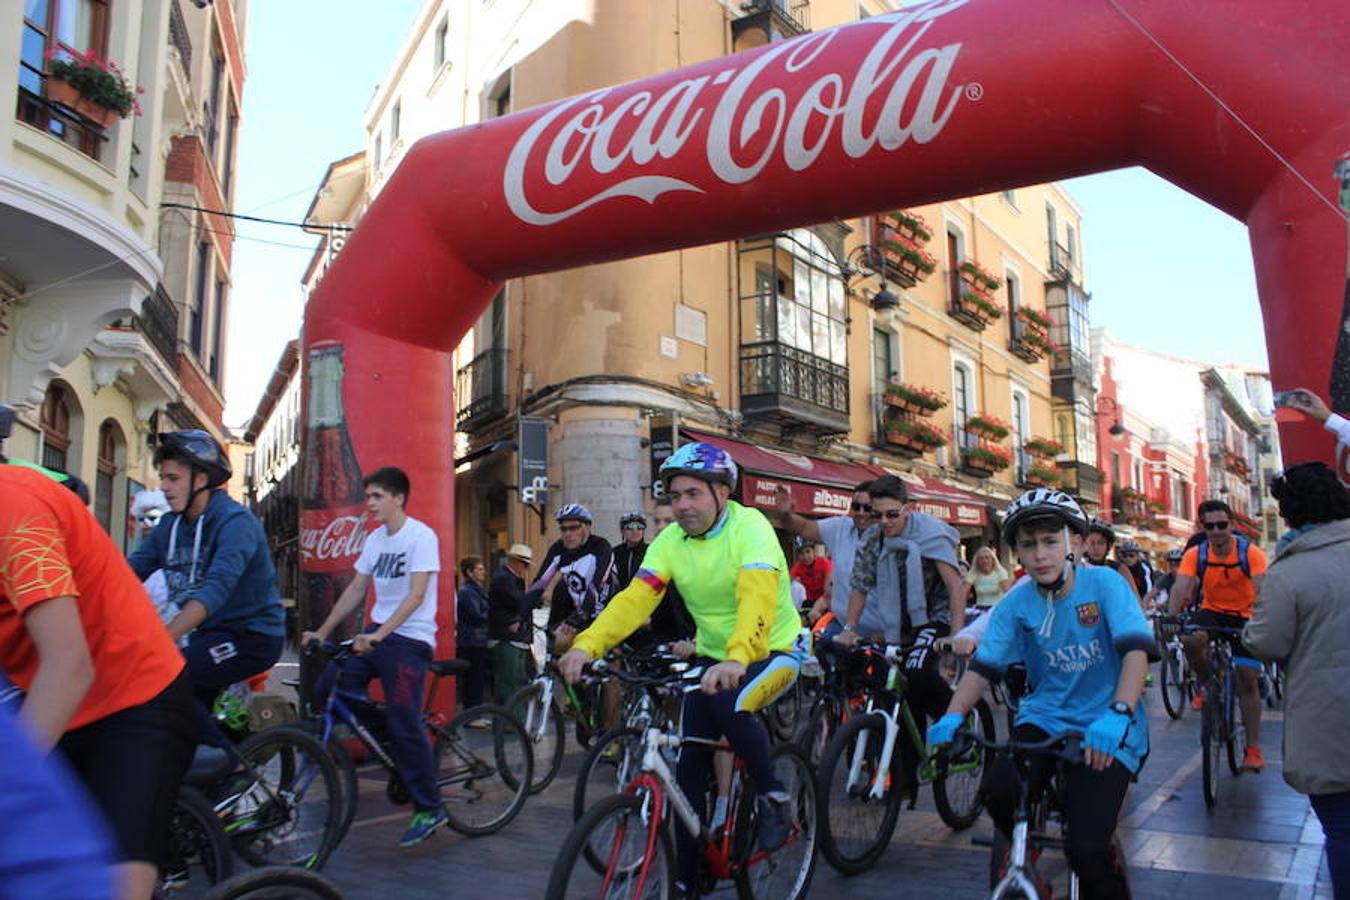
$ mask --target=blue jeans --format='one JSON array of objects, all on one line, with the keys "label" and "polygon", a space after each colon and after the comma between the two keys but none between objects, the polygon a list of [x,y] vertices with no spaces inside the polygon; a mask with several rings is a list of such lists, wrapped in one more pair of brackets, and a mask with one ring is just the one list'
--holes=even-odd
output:
[{"label": "blue jeans", "polygon": [[[394,634],[381,640],[370,653],[345,659],[338,677],[338,687],[343,691],[362,694],[371,680],[376,677],[380,678],[385,694],[385,712],[392,758],[417,811],[431,811],[441,807],[434,755],[422,718],[423,694],[428,665],[432,658],[432,647],[421,641]],[[380,626],[372,622],[366,629],[367,634]]]},{"label": "blue jeans", "polygon": [[1311,804],[1323,827],[1326,839],[1326,850],[1334,894],[1337,900],[1350,900],[1350,791],[1333,794],[1310,795]]}]

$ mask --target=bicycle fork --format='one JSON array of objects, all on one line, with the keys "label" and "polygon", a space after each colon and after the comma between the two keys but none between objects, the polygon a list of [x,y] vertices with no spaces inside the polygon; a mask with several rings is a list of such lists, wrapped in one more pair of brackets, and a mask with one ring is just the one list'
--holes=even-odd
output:
[{"label": "bicycle fork", "polygon": [[[1029,877],[1027,865],[1029,846],[1029,822],[1024,816],[1014,824],[1007,871],[994,890],[992,896],[993,900],[998,900],[1014,889],[1020,890],[1026,898],[1040,898],[1040,890],[1033,880]],[[1077,900],[1076,879],[1071,884],[1071,896]]]},{"label": "bicycle fork", "polygon": [[[881,752],[877,759],[877,767],[872,776],[872,782],[867,795],[869,799],[880,800],[885,794],[889,775],[890,765],[899,731],[899,725],[894,716],[884,711],[871,710],[868,714],[875,713],[882,718],[885,730]],[[867,756],[869,735],[865,730],[856,742],[851,756],[847,783],[850,788],[860,783],[863,764]]]}]

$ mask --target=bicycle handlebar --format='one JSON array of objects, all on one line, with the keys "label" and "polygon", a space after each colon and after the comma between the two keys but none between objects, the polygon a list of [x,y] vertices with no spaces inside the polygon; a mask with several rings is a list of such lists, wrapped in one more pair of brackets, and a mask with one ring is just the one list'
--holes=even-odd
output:
[{"label": "bicycle handlebar", "polygon": [[963,756],[977,745],[999,755],[1011,756],[1026,755],[1042,755],[1051,756],[1071,764],[1081,764],[1084,760],[1081,732],[1067,731],[1040,741],[1031,742],[1012,740],[1001,742],[988,738],[962,727],[957,732],[951,744],[938,752],[950,756]]},{"label": "bicycle handlebar", "polygon": [[1179,633],[1187,635],[1203,633],[1237,637],[1241,637],[1244,629],[1225,626],[1196,624],[1191,618],[1183,616],[1159,615],[1154,617],[1156,621],[1165,626],[1176,626]]}]

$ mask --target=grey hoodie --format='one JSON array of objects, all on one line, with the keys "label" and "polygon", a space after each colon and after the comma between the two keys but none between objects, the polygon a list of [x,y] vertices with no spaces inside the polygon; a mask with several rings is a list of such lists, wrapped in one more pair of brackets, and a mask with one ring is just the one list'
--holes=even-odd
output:
[{"label": "grey hoodie", "polygon": [[1284,778],[1297,792],[1314,795],[1350,791],[1350,704],[1345,703],[1345,687],[1350,679],[1350,531],[1350,519],[1317,526],[1294,539],[1282,550],[1266,572],[1243,641],[1258,658],[1285,662]]}]

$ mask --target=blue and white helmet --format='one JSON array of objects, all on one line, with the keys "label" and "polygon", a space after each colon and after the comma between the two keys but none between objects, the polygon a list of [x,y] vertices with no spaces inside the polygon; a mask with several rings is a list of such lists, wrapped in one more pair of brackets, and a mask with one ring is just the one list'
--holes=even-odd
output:
[{"label": "blue and white helmet", "polygon": [[583,522],[589,524],[593,521],[591,513],[584,505],[576,503],[568,503],[559,508],[555,514],[555,521],[560,523],[564,521],[571,520]]},{"label": "blue and white helmet", "polygon": [[1088,531],[1088,518],[1075,500],[1065,492],[1049,488],[1035,488],[1024,493],[1009,504],[1002,529],[1002,536],[1005,543],[1013,545],[1018,527],[1029,521],[1050,518],[1058,518],[1073,532],[1082,535]]},{"label": "blue and white helmet", "polygon": [[738,480],[738,468],[730,454],[717,446],[704,442],[695,442],[681,446],[661,464],[659,478],[667,488],[674,476],[687,475],[711,483],[722,483],[734,490]]}]

